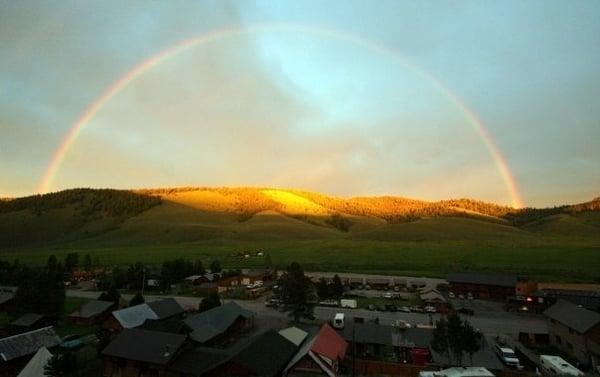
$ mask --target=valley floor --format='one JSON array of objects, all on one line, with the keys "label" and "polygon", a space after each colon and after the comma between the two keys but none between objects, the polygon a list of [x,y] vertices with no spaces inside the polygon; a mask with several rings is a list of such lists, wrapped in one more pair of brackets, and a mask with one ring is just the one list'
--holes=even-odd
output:
[{"label": "valley floor", "polygon": [[[595,282],[600,281],[600,240],[550,237],[537,239],[458,241],[412,241],[398,242],[342,240],[286,241],[212,241],[163,245],[124,246],[80,245],[58,246],[17,250],[0,250],[0,259],[11,261],[18,257],[21,263],[43,264],[52,253],[61,259],[67,253],[75,251],[82,255],[89,254],[95,261],[107,266],[131,264],[137,262],[158,265],[164,261],[179,258],[209,262],[213,259],[219,259],[225,268],[249,268],[264,267],[266,262],[265,255],[270,255],[274,267],[283,268],[293,261],[299,262],[307,271],[321,271],[379,273],[390,275],[425,276],[444,276],[451,271],[482,271],[513,272],[530,276],[541,280]],[[236,252],[251,253],[262,251],[265,256],[237,256]]]}]

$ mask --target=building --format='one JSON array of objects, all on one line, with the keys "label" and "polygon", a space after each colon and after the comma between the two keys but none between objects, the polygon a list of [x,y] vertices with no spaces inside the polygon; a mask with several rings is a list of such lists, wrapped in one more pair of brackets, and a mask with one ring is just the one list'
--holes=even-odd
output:
[{"label": "building", "polygon": [[168,375],[167,369],[173,360],[175,360],[186,340],[186,335],[175,334],[137,329],[125,329],[101,352],[104,357],[104,375],[109,377],[114,376],[124,377],[145,375],[158,377]]},{"label": "building", "polygon": [[29,362],[31,358],[40,348],[44,347],[48,349],[58,346],[61,341],[51,325],[43,328],[23,333],[0,339],[0,371],[6,371],[8,376],[14,372],[15,375]]},{"label": "building", "polygon": [[503,301],[516,294],[517,283],[520,281],[516,275],[504,274],[476,273],[455,273],[448,276],[449,286],[449,290],[456,295],[461,295],[468,296],[470,293],[474,298],[485,299],[499,300]]},{"label": "building", "polygon": [[224,277],[218,280],[217,283],[217,292],[220,294],[225,294],[232,291],[237,288],[241,285],[241,276],[227,276],[229,277]]},{"label": "building", "polygon": [[215,282],[202,282],[194,288],[195,293],[201,296],[207,296],[214,293],[218,293],[218,284]]},{"label": "building", "polygon": [[424,304],[428,306],[433,306],[437,312],[443,313],[447,313],[450,308],[449,304],[446,298],[438,291],[434,289],[429,289],[421,292],[420,297]]},{"label": "building", "polygon": [[267,269],[268,270],[256,269],[243,269],[241,275],[241,284],[246,285],[255,284],[259,282],[262,283],[271,280],[272,275],[272,271]]},{"label": "building", "polygon": [[25,331],[32,330],[48,326],[53,322],[47,317],[41,314],[31,313],[26,313],[15,320],[10,324],[13,328],[19,331]]},{"label": "building", "polygon": [[198,343],[205,344],[209,344],[218,342],[223,339],[247,330],[253,326],[254,313],[243,308],[234,302],[230,302],[225,304],[187,318],[183,322],[190,330],[189,338]]},{"label": "building", "polygon": [[[316,334],[308,338],[303,330],[292,328],[280,331],[280,333],[293,343],[303,344],[286,367],[283,373],[285,375],[299,375],[308,374],[312,376],[317,375],[323,375],[331,377],[340,375],[341,371],[341,366],[345,357],[348,345],[345,339],[341,336],[328,324],[324,324]],[[298,342],[304,334],[303,342]]]},{"label": "building", "polygon": [[357,359],[382,361],[393,363],[424,365],[430,361],[430,356],[429,345],[431,341],[431,330],[418,328],[406,328],[402,329],[398,327],[371,322],[353,323],[345,327],[342,333],[344,339],[350,343],[352,351]]},{"label": "building", "polygon": [[210,371],[207,375],[216,376],[249,376],[272,377],[281,375],[285,367],[296,353],[298,349],[296,345],[274,330],[270,330],[253,339],[242,349],[229,359]]},{"label": "building", "polygon": [[600,365],[600,313],[594,312],[564,300],[560,300],[543,313],[548,317],[548,324],[551,344],[560,349],[568,353],[578,360],[582,365],[592,367],[597,370]]},{"label": "building", "polygon": [[384,289],[390,287],[392,282],[389,278],[366,278],[366,284],[370,286],[373,289]]},{"label": "building", "polygon": [[12,292],[0,292],[0,311],[5,311],[7,312],[11,310],[14,299],[14,293]]},{"label": "building", "polygon": [[46,347],[41,347],[25,366],[17,376],[18,377],[37,377],[44,376],[45,371],[45,367],[53,356]]},{"label": "building", "polygon": [[194,377],[207,375],[211,375],[211,371],[217,368],[232,358],[233,354],[225,350],[215,348],[203,347],[199,347],[192,349],[188,349],[182,350],[180,354],[172,363],[169,368],[170,372],[182,377]]},{"label": "building", "polygon": [[106,319],[110,314],[111,310],[116,306],[115,302],[95,300],[91,300],[80,306],[78,310],[70,314],[68,318],[70,322],[81,325],[91,325],[100,323]]},{"label": "building", "polygon": [[148,320],[165,320],[181,316],[184,312],[183,308],[172,298],[145,303],[122,309],[114,311],[103,323],[103,327],[113,332],[118,332],[124,329],[131,329],[142,325]]}]

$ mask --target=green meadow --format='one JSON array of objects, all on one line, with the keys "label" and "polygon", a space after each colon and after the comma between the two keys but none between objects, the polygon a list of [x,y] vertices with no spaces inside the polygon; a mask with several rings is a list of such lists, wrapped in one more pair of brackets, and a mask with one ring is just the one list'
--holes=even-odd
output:
[{"label": "green meadow", "polygon": [[81,256],[88,254],[102,265],[127,265],[138,262],[157,266],[165,260],[180,258],[208,261],[218,258],[226,268],[264,267],[266,263],[265,257],[253,257],[247,258],[232,256],[236,252],[250,252],[261,251],[270,255],[273,265],[281,269],[293,261],[300,262],[308,271],[323,271],[377,273],[395,275],[424,276],[443,276],[450,271],[466,270],[479,271],[514,272],[546,280],[600,282],[600,241],[593,239],[572,239],[564,237],[548,237],[546,238],[505,240],[437,241],[414,241],[398,242],[345,240],[277,241],[214,241],[159,245],[98,247],[88,246],[62,246],[51,248],[36,248],[1,251],[1,258],[11,260],[18,258],[22,262],[36,264],[45,263],[49,255],[53,254],[60,258],[70,252],[77,251]]}]

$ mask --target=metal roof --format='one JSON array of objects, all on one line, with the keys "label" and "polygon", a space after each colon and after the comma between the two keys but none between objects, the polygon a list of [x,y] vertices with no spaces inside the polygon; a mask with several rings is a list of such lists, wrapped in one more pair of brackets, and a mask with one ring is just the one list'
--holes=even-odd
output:
[{"label": "metal roof", "polygon": [[120,324],[123,328],[127,329],[136,327],[142,325],[146,320],[151,319],[160,319],[157,315],[147,304],[143,303],[138,305],[114,311],[112,313],[115,318]]},{"label": "metal roof", "polygon": [[236,302],[230,302],[225,304],[187,318],[183,321],[192,331],[189,337],[198,342],[203,343],[226,331],[240,316],[246,319],[253,317],[254,313],[241,307]]},{"label": "metal roof", "polygon": [[146,362],[159,365],[166,365],[174,358],[178,351],[184,343],[187,337],[183,335],[137,329],[126,329],[102,351],[103,355],[125,359]]},{"label": "metal roof", "polygon": [[26,365],[16,377],[39,377],[45,375],[45,367],[53,355],[48,351],[46,347],[41,347],[33,357]]},{"label": "metal roof", "polygon": [[78,318],[91,318],[95,316],[99,315],[105,312],[111,308],[115,304],[109,301],[91,300],[82,305],[78,310],[70,314],[69,317]]},{"label": "metal roof", "polygon": [[147,304],[151,309],[158,317],[158,319],[163,319],[175,316],[181,314],[185,311],[174,298],[167,298],[161,300],[148,302]]},{"label": "metal roof", "polygon": [[293,343],[298,346],[302,343],[307,336],[308,334],[307,332],[296,327],[288,327],[288,328],[280,330],[279,333],[281,335]]},{"label": "metal roof", "polygon": [[47,327],[0,339],[0,364],[4,361],[9,361],[13,359],[29,355],[35,353],[42,347],[50,348],[60,344],[60,339],[51,325]]},{"label": "metal roof", "polygon": [[548,317],[555,320],[568,327],[575,330],[579,333],[583,334],[597,325],[600,324],[600,313],[595,312],[584,308],[565,300],[559,300],[558,302],[546,310],[544,314]]},{"label": "metal roof", "polygon": [[33,313],[26,313],[11,323],[14,326],[29,327],[33,325],[40,320],[44,318],[44,315]]},{"label": "metal roof", "polygon": [[12,292],[0,292],[0,305],[5,303],[13,299],[14,297],[14,293]]},{"label": "metal roof", "polygon": [[449,275],[447,280],[451,283],[461,283],[508,287],[515,287],[518,281],[518,277],[515,275],[507,274],[485,273],[454,273]]}]

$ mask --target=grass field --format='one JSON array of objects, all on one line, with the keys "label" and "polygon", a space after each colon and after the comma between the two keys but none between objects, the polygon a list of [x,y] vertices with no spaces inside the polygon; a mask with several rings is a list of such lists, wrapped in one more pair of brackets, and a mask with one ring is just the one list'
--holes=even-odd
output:
[{"label": "grass field", "polygon": [[450,271],[476,270],[481,271],[515,272],[546,280],[569,281],[600,281],[600,241],[596,239],[555,237],[506,240],[481,240],[459,241],[448,240],[428,241],[354,241],[345,239],[309,241],[212,241],[166,245],[125,246],[97,248],[90,246],[22,249],[0,251],[0,258],[10,260],[18,257],[21,262],[37,264],[45,263],[49,255],[54,254],[60,258],[69,252],[76,251],[83,255],[88,253],[104,265],[126,265],[137,262],[157,265],[166,260],[180,257],[193,260],[199,259],[208,264],[211,259],[219,259],[226,268],[264,267],[265,258],[254,257],[246,259],[230,256],[233,251],[261,251],[269,253],[275,266],[281,268],[293,261],[301,263],[307,271],[324,271],[378,273],[394,275],[429,276],[443,276]]}]

